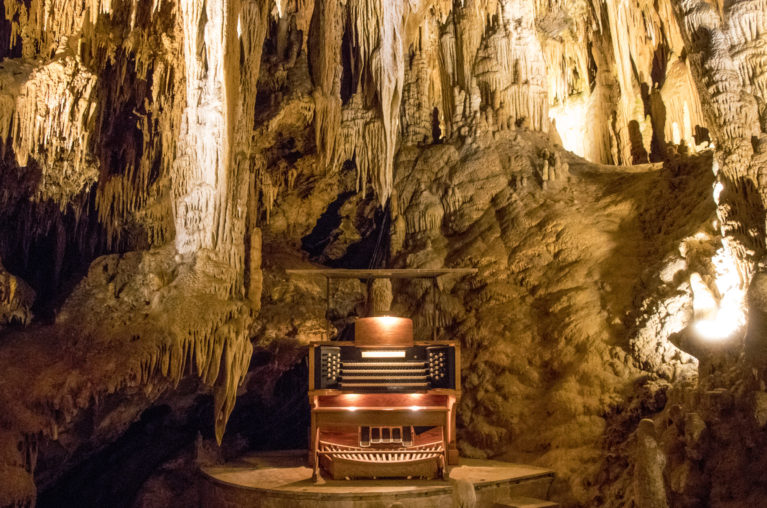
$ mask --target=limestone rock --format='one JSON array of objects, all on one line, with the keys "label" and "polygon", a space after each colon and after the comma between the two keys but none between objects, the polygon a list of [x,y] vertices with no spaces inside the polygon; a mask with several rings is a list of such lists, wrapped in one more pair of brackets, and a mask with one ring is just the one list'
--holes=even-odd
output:
[{"label": "limestone rock", "polygon": [[28,324],[31,320],[33,316],[31,310],[35,297],[35,292],[25,281],[7,272],[0,261],[0,327],[9,324]]},{"label": "limestone rock", "polygon": [[640,422],[637,431],[637,444],[638,450],[637,463],[635,467],[635,476],[634,487],[639,505],[655,508],[668,506],[663,479],[663,470],[665,466],[665,458],[659,449],[655,436],[654,422],[646,419]]},{"label": "limestone rock", "polygon": [[764,428],[767,424],[767,394],[762,391],[757,391],[754,395],[755,398],[754,403],[754,416],[759,427]]}]

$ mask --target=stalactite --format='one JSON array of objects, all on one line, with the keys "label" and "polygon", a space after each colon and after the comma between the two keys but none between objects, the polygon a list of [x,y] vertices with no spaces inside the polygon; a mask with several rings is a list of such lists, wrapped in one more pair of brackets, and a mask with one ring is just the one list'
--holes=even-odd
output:
[{"label": "stalactite", "polygon": [[[267,28],[269,2],[225,3],[180,1],[178,33],[183,39],[183,46],[173,41],[174,19],[167,10],[163,22],[172,32],[159,34],[151,15],[172,4],[155,1],[150,8],[139,2],[88,1],[71,8],[54,1],[34,0],[28,3],[6,2],[6,18],[11,20],[26,59],[53,59],[36,67],[26,60],[4,62],[0,77],[0,132],[6,153],[13,153],[22,168],[33,160],[43,169],[43,182],[36,191],[39,200],[53,200],[62,207],[73,207],[76,216],[86,216],[75,200],[95,182],[96,219],[108,230],[108,241],[118,245],[128,221],[143,222],[148,245],[162,245],[175,237],[179,253],[194,255],[207,251],[194,265],[201,276],[213,276],[207,291],[223,300],[242,293],[246,209],[252,172],[249,150],[261,52]],[[233,404],[236,388],[244,375],[250,355],[246,319],[238,316],[242,310],[226,312],[237,324],[223,330],[223,323],[213,323],[208,331],[193,331],[146,363],[136,378],[144,382],[158,373],[177,381],[184,374],[187,351],[193,351],[199,375],[216,386],[216,428],[219,439]],[[119,121],[120,108],[135,100],[134,111],[127,110],[125,117],[135,119],[139,138],[121,140],[120,151],[112,146],[100,153]],[[118,27],[123,20],[132,30],[115,30],[121,49],[111,54],[106,50],[112,21]],[[66,240],[61,239],[62,228],[58,225],[55,264],[60,267]],[[106,383],[110,392],[124,386],[127,381],[111,380]],[[174,100],[173,91],[186,83],[185,99]],[[18,238],[28,246],[34,233],[26,231]],[[41,223],[35,229],[50,230],[51,224]],[[183,54],[183,66],[173,61]],[[118,153],[116,166],[108,158]],[[90,404],[90,397],[80,397],[84,404]],[[222,358],[229,364],[212,365]],[[57,434],[55,423],[47,433]],[[242,53],[226,50],[240,46]],[[231,30],[237,22],[243,30]],[[224,13],[224,6],[237,11]],[[207,347],[196,348],[197,340]]]},{"label": "stalactite", "polygon": [[[728,250],[750,263],[764,251],[764,217],[753,211],[764,203],[767,66],[764,48],[764,1],[712,6],[703,1],[590,0],[340,0],[84,0],[33,0],[4,3],[12,40],[23,59],[6,59],[0,72],[0,132],[9,164],[3,167],[3,184],[19,173],[18,191],[0,185],[0,208],[17,209],[19,252],[29,252],[39,231],[51,239],[51,264],[56,275],[65,270],[68,246],[91,241],[86,227],[96,221],[106,229],[108,249],[147,248],[143,258],[102,284],[111,297],[73,300],[69,313],[103,304],[110,312],[88,336],[72,316],[57,323],[123,363],[94,376],[91,386],[80,379],[32,401],[31,413],[41,410],[38,433],[56,440],[83,410],[124,389],[155,397],[160,386],[193,374],[214,388],[216,437],[220,440],[251,355],[249,331],[260,300],[261,231],[256,227],[262,215],[294,234],[297,227],[285,202],[306,191],[321,194],[343,163],[355,162],[357,192],[373,188],[380,205],[392,194],[393,162],[400,143],[402,157],[461,146],[461,167],[469,164],[463,155],[491,144],[547,142],[538,132],[497,133],[509,129],[548,131],[553,123],[568,149],[577,135],[577,152],[599,162],[633,163],[635,151],[651,153],[653,140],[670,146],[662,151],[676,171],[674,154],[695,149],[704,114],[712,120],[722,191],[718,217]],[[503,213],[477,217],[482,199],[521,201],[540,194],[558,199],[569,172],[558,154],[539,152],[503,165],[504,174],[485,189],[479,161],[466,180],[400,190],[397,206],[392,205],[393,249],[412,259],[405,233],[426,244],[424,260],[444,265],[439,235],[495,221],[505,229]],[[498,256],[500,273],[511,256],[503,257],[495,230],[465,241],[485,246],[456,251],[456,258],[486,264]],[[518,286],[532,285],[528,274],[518,282],[476,289],[476,303],[511,302]],[[145,290],[128,306],[126,285],[163,286],[178,273],[183,280],[167,290]],[[460,165],[426,158],[419,171],[440,178]],[[162,249],[168,273],[147,273],[146,262]],[[69,211],[75,223],[45,216],[51,201]],[[439,299],[439,326],[448,325],[454,301]],[[675,4],[682,4],[684,28],[668,17]],[[39,187],[24,179],[39,168],[45,177]],[[705,108],[699,104],[690,69],[701,86]],[[28,195],[37,195],[36,206],[15,206]],[[29,319],[18,304],[14,316]],[[0,273],[0,287],[13,285]],[[131,317],[131,336],[122,331]],[[153,328],[143,322],[171,322]],[[411,148],[440,141],[443,146]],[[135,313],[148,305],[154,314]],[[343,193],[350,183],[342,171]],[[0,324],[6,299],[0,298]],[[344,37],[350,38],[348,62]]]},{"label": "stalactite", "polygon": [[[55,427],[72,420],[77,413],[90,405],[93,398],[138,386],[151,387],[159,375],[175,385],[194,367],[194,372],[206,384],[214,386],[216,435],[220,439],[232,408],[237,388],[244,378],[252,351],[248,333],[250,310],[243,304],[228,300],[228,283],[226,270],[216,273],[209,269],[204,274],[197,265],[210,265],[210,260],[200,260],[191,265],[178,268],[180,275],[171,285],[159,288],[163,298],[153,297],[164,310],[155,309],[165,315],[165,321],[149,322],[137,318],[135,326],[115,335],[104,332],[110,328],[114,334],[121,326],[107,314],[78,333],[109,337],[109,348],[120,354],[121,366],[104,372],[98,363],[88,379],[78,377],[65,389],[53,394],[34,392],[34,396],[51,397],[42,405],[51,407],[50,415],[40,414],[53,425],[41,425],[40,430],[44,436],[55,439]],[[143,299],[142,293],[147,291],[141,280],[158,280],[158,262],[173,256],[168,248],[143,258],[137,252],[123,259],[103,258],[92,267],[89,276],[63,308],[57,319],[59,326],[65,330],[77,325],[79,309],[84,298],[98,301],[105,298],[124,308],[118,320],[135,311],[134,298]],[[123,278],[138,275],[126,272],[138,261],[140,276],[121,289],[121,296],[104,293],[110,288],[101,283],[114,277]],[[220,287],[220,295],[212,295],[210,289]],[[66,332],[58,340],[68,340]],[[177,312],[186,306],[187,312]],[[45,385],[35,385],[38,390]]]},{"label": "stalactite", "polygon": [[[168,94],[168,90],[178,84],[176,80],[182,78],[168,56],[158,57],[151,67],[144,67],[139,63],[127,69],[131,55],[124,55],[115,64],[120,66],[118,73],[124,76],[136,75],[132,82],[124,77],[101,92],[109,99],[100,98],[105,103],[119,102],[124,90],[132,85],[136,91],[135,101],[140,103],[139,110],[133,109],[131,114],[136,120],[135,133],[140,133],[141,139],[126,138],[119,158],[125,162],[116,168],[108,156],[110,139],[98,139],[97,152],[104,154],[101,158],[101,171],[96,196],[96,207],[100,222],[107,227],[109,244],[119,243],[127,218],[132,217],[145,227],[147,242],[151,245],[162,245],[171,239],[174,232],[172,210],[169,204],[169,177],[172,166],[171,156],[175,153],[178,129],[181,119],[181,101]],[[115,130],[115,123],[121,121],[121,117],[114,112],[101,110],[98,122],[102,130]],[[145,90],[142,85],[146,82],[152,84],[151,89]]]},{"label": "stalactite", "polygon": [[[434,136],[448,137],[450,133],[449,119],[445,117],[443,90],[444,83],[450,83],[451,79],[443,76],[439,64],[440,43],[438,21],[430,15],[424,19],[409,46],[409,63],[406,70],[402,104],[402,144],[415,144],[439,142],[440,138]],[[452,92],[452,83],[448,86]]]},{"label": "stalactite", "polygon": [[393,161],[399,134],[400,105],[403,91],[405,62],[403,32],[404,5],[401,0],[391,2],[382,0],[367,1],[357,0],[349,4],[353,39],[359,52],[359,67],[363,74],[357,77],[362,83],[362,88],[375,90],[378,99],[383,139],[371,142],[381,144],[383,149],[382,165],[368,166],[373,187],[380,201],[385,202],[391,193],[393,177]]},{"label": "stalactite", "polygon": [[[548,79],[549,114],[566,148],[595,161],[630,164],[652,157],[658,161],[676,138],[676,144],[684,143],[691,154],[697,150],[704,121],[696,88],[689,76],[689,62],[683,58],[686,52],[678,23],[672,14],[671,2],[664,0],[652,4],[642,0],[632,0],[628,2],[603,2],[601,9],[595,9],[586,2],[536,2],[536,24],[541,34]],[[612,117],[611,128],[605,128]]]},{"label": "stalactite", "polygon": [[536,35],[532,2],[512,0],[499,2],[499,9],[496,15],[499,19],[498,24],[488,28],[492,34],[485,39],[478,55],[475,67],[476,80],[482,95],[483,105],[493,112],[494,119],[490,122],[500,128],[507,128],[513,123],[525,119],[530,128],[544,131],[548,130],[548,101],[544,78],[546,73],[542,49]]},{"label": "stalactite", "polygon": [[[95,202],[100,222],[105,226],[109,245],[120,245],[125,227],[139,223],[146,229],[146,238],[132,240],[139,244],[162,244],[172,237],[173,231],[170,208],[157,204],[164,200],[162,187],[175,147],[179,111],[170,90],[181,75],[174,67],[173,39],[158,31],[174,27],[172,23],[161,28],[153,16],[162,5],[149,6],[132,0],[119,2],[84,2],[73,7],[54,0],[34,0],[27,4],[6,6],[6,15],[20,35],[24,58],[6,62],[0,74],[5,116],[1,123],[5,152],[14,151],[17,164],[23,167],[32,161],[42,169],[43,177],[33,192],[35,201],[50,200],[81,215],[75,203],[97,181]],[[123,129],[132,115],[136,120],[136,129],[144,136],[139,147],[130,135],[122,139],[123,148],[113,147],[116,125]],[[113,40],[105,27],[112,23],[119,25],[130,18],[131,32],[117,32],[118,38]],[[121,167],[112,163],[113,152],[118,152]],[[160,220],[152,224],[146,220],[149,216]],[[45,62],[32,70],[32,62]],[[151,82],[151,91],[143,87]]]},{"label": "stalactite", "polygon": [[455,26],[455,65],[457,84],[467,93],[471,90],[474,74],[474,64],[478,49],[480,45],[485,27],[486,7],[484,2],[480,0],[473,0],[453,10],[453,19]]},{"label": "stalactite", "polygon": [[316,87],[313,95],[315,103],[315,135],[318,152],[322,154],[325,165],[332,168],[337,162],[335,158],[341,120],[341,58],[341,49],[345,20],[345,11],[342,3],[332,0],[318,0],[315,5],[312,24],[316,42],[310,49],[312,76]]},{"label": "stalactite", "polygon": [[452,28],[452,18],[450,17],[448,21],[440,31],[439,38],[439,69],[443,101],[442,106],[444,111],[444,115],[447,119],[452,131],[456,123],[462,116],[462,111],[457,112],[457,97],[454,96],[454,92],[457,87],[456,74],[456,45],[455,34]]},{"label": "stalactite", "polygon": [[216,193],[227,167],[226,157],[229,149],[228,129],[226,123],[226,97],[224,69],[224,22],[225,4],[220,1],[185,0],[180,3],[184,34],[184,58],[186,73],[186,102],[178,145],[178,153],[172,173],[172,182],[177,250],[184,255],[204,248],[211,249],[216,245]]},{"label": "stalactite", "polygon": [[[217,195],[217,216],[216,233],[218,258],[227,263],[231,270],[230,296],[242,297],[246,283],[244,279],[246,254],[246,239],[251,233],[247,228],[247,212],[250,200],[258,198],[250,185],[258,168],[254,163],[251,151],[253,131],[253,122],[263,45],[267,33],[270,2],[266,0],[228,3],[230,11],[227,17],[228,22],[224,69],[226,81],[227,134],[230,144],[225,167],[221,170],[225,177],[218,177],[220,188]],[[236,23],[240,30],[232,30]]]},{"label": "stalactite", "polygon": [[0,75],[0,93],[5,106],[0,113],[0,135],[6,150],[12,150],[19,166],[27,166],[32,157],[42,170],[41,180],[36,191],[35,199],[40,200],[50,199],[64,207],[81,190],[95,181],[97,176],[93,157],[88,149],[89,125],[96,105],[92,101],[92,94],[96,79],[95,75],[80,69],[77,61],[71,56],[62,56],[47,64],[33,69],[31,65],[12,61],[4,64],[5,69]]}]

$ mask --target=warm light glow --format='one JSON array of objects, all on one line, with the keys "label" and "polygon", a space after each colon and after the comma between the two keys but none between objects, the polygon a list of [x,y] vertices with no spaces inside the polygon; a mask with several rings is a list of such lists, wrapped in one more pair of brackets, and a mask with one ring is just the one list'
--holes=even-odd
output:
[{"label": "warm light glow", "polygon": [[375,318],[377,322],[379,322],[382,326],[389,327],[393,325],[397,322],[399,318],[391,316],[382,316]]},{"label": "warm light glow", "polygon": [[720,195],[723,189],[723,185],[721,182],[717,182],[714,186],[713,194],[714,200],[719,205],[719,201]]},{"label": "warm light glow", "polygon": [[717,252],[712,259],[716,272],[715,285],[720,298],[716,297],[713,291],[706,285],[698,274],[694,274],[691,278],[691,284],[693,292],[693,305],[696,320],[694,326],[695,330],[703,338],[709,340],[720,340],[728,338],[745,325],[745,294],[744,285],[733,257],[723,246]]},{"label": "warm light glow", "polygon": [[421,406],[413,405],[414,406],[410,406],[410,410],[415,411],[419,411],[421,408],[422,410]]},{"label": "warm light glow", "polygon": [[698,273],[693,273],[690,277],[690,283],[693,294],[693,307],[695,316],[699,318],[704,317],[708,317],[716,313],[718,306],[717,301],[713,293],[706,284]]},{"label": "warm light glow", "polygon": [[562,141],[562,145],[565,149],[574,153],[582,157],[587,157],[587,147],[591,140],[589,136],[583,133],[590,131],[587,125],[589,116],[588,113],[588,102],[584,99],[574,99],[570,98],[566,103],[555,106],[549,107],[549,118],[555,122],[556,129]]},{"label": "warm light glow", "polygon": [[342,397],[342,399],[346,402],[354,402],[360,399],[360,394],[344,394],[340,396]]},{"label": "warm light glow", "polygon": [[672,125],[672,143],[675,145],[679,145],[681,142],[681,132],[679,126],[677,122],[673,122]]},{"label": "warm light glow", "polygon": [[698,241],[703,242],[710,240],[710,236],[706,232],[700,231],[694,234],[693,238]]},{"label": "warm light glow", "polygon": [[344,408],[348,411],[354,412],[355,411],[358,409],[356,406],[351,406]]},{"label": "warm light glow", "polygon": [[403,350],[384,350],[382,351],[363,351],[361,354],[362,358],[405,358],[407,352]]},{"label": "warm light glow", "polygon": [[184,30],[184,56],[186,80],[186,105],[181,122],[176,163],[182,165],[186,176],[177,184],[173,184],[175,225],[175,242],[178,253],[184,255],[215,247],[217,212],[221,196],[217,196],[218,189],[225,188],[228,148],[226,79],[224,73],[226,31],[225,26],[226,3],[222,0],[212,0],[202,3],[202,14],[200,4],[194,0],[180,1]]}]

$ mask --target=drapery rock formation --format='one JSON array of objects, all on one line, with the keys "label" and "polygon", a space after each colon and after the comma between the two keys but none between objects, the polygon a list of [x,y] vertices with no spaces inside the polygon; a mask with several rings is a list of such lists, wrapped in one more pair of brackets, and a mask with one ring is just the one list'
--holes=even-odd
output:
[{"label": "drapery rock formation", "polygon": [[[174,447],[187,447],[146,482],[141,500],[163,488],[162,475],[208,450],[241,450],[240,441],[260,446],[246,428],[297,422],[303,385],[293,382],[305,343],[342,332],[369,306],[361,280],[329,286],[333,304],[326,310],[320,281],[287,279],[283,269],[321,264],[337,267],[478,267],[477,276],[443,281],[435,302],[420,283],[394,283],[392,311],[413,316],[420,335],[427,335],[436,304],[439,332],[463,343],[464,393],[459,412],[461,453],[542,464],[558,472],[555,497],[567,505],[753,505],[767,493],[763,474],[767,415],[762,258],[764,254],[767,133],[764,77],[765,7],[761,2],[522,0],[82,0],[4,0],[0,26],[0,479],[0,507],[56,503],[56,493],[71,492],[81,472],[97,470],[105,452],[162,407],[181,420],[196,412],[209,413],[198,443],[188,421]],[[133,498],[92,491],[84,498],[94,505],[131,505]],[[259,412],[265,407],[287,408],[271,421]],[[235,423],[227,439],[223,432],[233,410]]]}]

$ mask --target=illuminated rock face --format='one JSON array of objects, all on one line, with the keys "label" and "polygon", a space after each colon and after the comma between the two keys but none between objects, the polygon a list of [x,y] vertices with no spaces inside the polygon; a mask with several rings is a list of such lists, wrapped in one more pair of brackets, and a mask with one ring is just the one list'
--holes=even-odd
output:
[{"label": "illuminated rock face", "polygon": [[[760,283],[746,299],[749,282],[764,255],[766,142],[763,6],[760,2],[648,1],[428,0],[84,0],[6,1],[0,31],[0,368],[0,479],[0,506],[34,501],[36,489],[57,486],[63,473],[118,439],[146,409],[166,403],[180,413],[187,391],[213,396],[211,434],[220,442],[237,396],[268,401],[280,375],[299,361],[302,345],[348,323],[365,304],[362,284],[350,280],[333,288],[333,308],[326,314],[318,281],[285,281],[283,269],[312,261],[335,266],[478,267],[477,276],[443,283],[437,303],[440,332],[463,342],[465,374],[460,420],[462,453],[536,462],[558,470],[557,497],[572,504],[664,503],[687,505],[756,500],[767,488],[759,479],[760,462],[741,459],[764,443],[764,370],[759,318],[745,329],[745,301],[761,316]],[[413,316],[417,334],[428,335],[433,314],[427,286],[394,282],[392,313]],[[744,343],[755,359],[748,366],[737,357]]]}]

